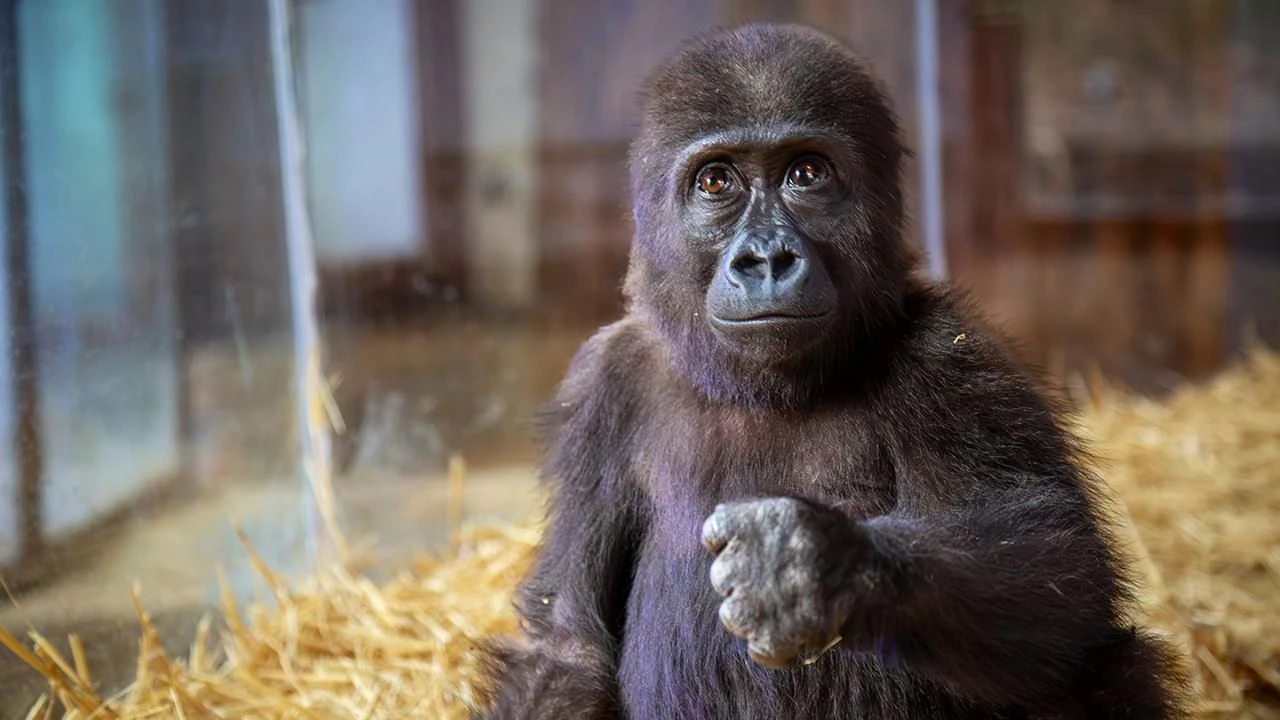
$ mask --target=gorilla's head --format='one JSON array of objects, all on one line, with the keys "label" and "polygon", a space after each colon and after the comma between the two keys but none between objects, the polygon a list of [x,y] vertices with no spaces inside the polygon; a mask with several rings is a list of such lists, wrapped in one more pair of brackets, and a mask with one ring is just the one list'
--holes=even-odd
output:
[{"label": "gorilla's head", "polygon": [[792,405],[804,401],[819,384],[839,383],[841,373],[855,372],[856,358],[900,312],[907,278],[917,259],[901,240],[902,208],[900,169],[905,154],[896,119],[878,82],[850,51],[828,36],[801,26],[754,24],[694,39],[655,72],[647,84],[641,127],[631,153],[631,184],[636,234],[626,286],[630,306],[661,336],[676,368],[714,400]]}]

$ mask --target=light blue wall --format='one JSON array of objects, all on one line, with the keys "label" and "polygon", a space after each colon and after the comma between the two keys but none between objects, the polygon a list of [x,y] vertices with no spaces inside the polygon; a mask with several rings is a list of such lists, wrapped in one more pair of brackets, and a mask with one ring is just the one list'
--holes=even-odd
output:
[{"label": "light blue wall", "polygon": [[[157,49],[162,46],[161,0],[42,0],[20,4],[21,77],[28,167],[35,323],[37,327],[41,429],[43,445],[42,514],[46,533],[56,537],[136,499],[148,482],[176,469],[177,385],[172,296],[162,291],[173,281],[166,254],[164,84]],[[130,305],[134,281],[154,288],[147,303]]]},{"label": "light blue wall", "polygon": [[39,311],[38,324],[54,315],[113,315],[123,300],[124,279],[121,235],[124,203],[119,177],[120,163],[114,105],[123,99],[113,95],[114,55],[109,31],[109,17],[115,3],[92,0],[45,0],[20,4],[21,81],[26,129],[32,253],[35,276],[35,304]]},{"label": "light blue wall", "polygon": [[330,265],[406,258],[420,253],[423,234],[421,158],[411,0],[311,0],[298,6],[298,31],[300,35],[299,93],[305,125],[310,202],[318,261]]}]

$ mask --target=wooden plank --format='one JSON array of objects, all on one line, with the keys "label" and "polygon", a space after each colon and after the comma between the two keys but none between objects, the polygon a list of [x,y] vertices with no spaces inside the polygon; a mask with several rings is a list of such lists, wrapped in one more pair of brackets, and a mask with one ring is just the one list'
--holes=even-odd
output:
[{"label": "wooden plank", "polygon": [[1144,316],[1139,348],[1144,358],[1155,366],[1171,369],[1176,376],[1182,358],[1186,356],[1187,340],[1182,315],[1188,273],[1193,270],[1188,263],[1188,233],[1185,223],[1170,219],[1153,218],[1142,223],[1146,238],[1146,256],[1143,294],[1137,299]]},{"label": "wooden plank", "polygon": [[975,247],[986,254],[1016,251],[1023,238],[1022,229],[1021,199],[1018,187],[1021,169],[1022,107],[1022,49],[1021,26],[1015,23],[985,22],[976,16],[971,47],[972,85],[970,106],[973,110],[975,157],[980,158],[968,183],[983,190],[974,199]]},{"label": "wooden plank", "polygon": [[463,197],[470,169],[463,152],[466,123],[467,92],[461,0],[433,0],[412,3],[419,102],[419,119],[423,151],[424,204],[426,220],[424,256],[425,273],[428,283],[447,286],[451,297],[465,299],[468,291],[465,252],[468,229]]},{"label": "wooden plank", "polygon": [[[1220,216],[1192,224],[1192,253],[1187,261],[1193,270],[1185,296],[1192,305],[1188,310],[1188,328],[1189,340],[1187,370],[1193,378],[1203,378],[1217,368],[1223,362],[1227,297],[1227,258],[1225,218]],[[1229,114],[1229,84],[1223,81],[1227,76],[1225,44],[1228,4],[1223,0],[1191,2],[1190,64],[1192,73],[1187,79],[1192,99],[1193,124],[1203,133],[1212,137],[1211,128],[1222,125]],[[1190,169],[1194,178],[1194,192],[1197,198],[1211,201],[1226,196],[1227,154],[1228,137],[1224,137],[1211,152],[1202,154]]]},{"label": "wooden plank", "polygon": [[[1141,266],[1140,238],[1136,237],[1132,224],[1111,221],[1080,223],[1091,241],[1080,248],[1084,252],[1091,252],[1097,260],[1099,280],[1098,293],[1091,298],[1088,315],[1079,319],[1091,327],[1087,351],[1101,358],[1104,370],[1113,373],[1124,374],[1131,369],[1139,327],[1138,314],[1142,306],[1140,299],[1139,274]],[[1079,287],[1067,292],[1080,292]]]},{"label": "wooden plank", "polygon": [[34,326],[32,288],[32,264],[29,252],[30,235],[26,172],[26,153],[22,114],[19,57],[18,0],[0,0],[0,138],[4,161],[4,186],[6,250],[4,271],[7,275],[9,315],[8,322],[12,377],[0,380],[11,383],[15,414],[14,436],[7,439],[17,459],[21,558],[32,558],[40,553],[44,540],[42,509],[43,447],[40,435],[39,371]]},{"label": "wooden plank", "polygon": [[538,7],[530,3],[512,6],[499,0],[471,0],[461,14],[464,43],[467,130],[466,141],[468,173],[463,183],[467,233],[466,260],[469,302],[499,312],[525,312],[533,307],[537,299],[537,229],[538,177],[537,156],[540,104],[536,80],[539,54]]},{"label": "wooden plank", "polygon": [[947,251],[949,276],[963,283],[978,261],[978,239],[974,209],[977,201],[975,188],[971,180],[977,170],[978,149],[974,132],[976,108],[973,104],[973,29],[970,19],[970,0],[938,0],[939,50],[939,101],[941,113],[944,234]]},{"label": "wooden plank", "polygon": [[1280,143],[1256,137],[1270,128],[1280,127],[1280,4],[1275,0],[1235,0],[1225,29],[1232,51],[1228,60],[1226,89],[1231,136],[1236,139],[1226,159],[1228,175],[1224,181],[1241,205],[1228,224],[1228,309],[1226,334],[1229,347],[1237,348],[1256,339],[1280,348],[1280,241]]},{"label": "wooden plank", "polygon": [[1025,342],[1029,353],[1043,361],[1044,340],[1051,331],[1053,318],[1044,316],[1038,301],[1040,258],[1021,242],[1023,231],[1018,192],[1018,167],[1021,112],[1021,30],[1015,25],[985,14],[981,5],[973,0],[949,0],[941,20],[945,78],[960,80],[944,99],[949,115],[963,112],[962,119],[950,119],[944,126],[944,195],[951,196],[947,206],[947,237],[952,276],[970,289],[985,308]]}]

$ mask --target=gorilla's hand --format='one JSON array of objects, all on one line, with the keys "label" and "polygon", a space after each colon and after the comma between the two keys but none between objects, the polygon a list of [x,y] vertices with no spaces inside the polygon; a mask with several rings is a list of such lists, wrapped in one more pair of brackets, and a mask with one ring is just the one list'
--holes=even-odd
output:
[{"label": "gorilla's hand", "polygon": [[710,581],[723,600],[718,615],[728,631],[748,642],[749,655],[760,665],[772,668],[786,667],[798,656],[815,657],[840,641],[839,633],[851,610],[853,577],[869,556],[870,546],[865,530],[841,513],[791,498],[777,497],[718,505],[702,526],[702,543],[716,556],[710,570]]}]

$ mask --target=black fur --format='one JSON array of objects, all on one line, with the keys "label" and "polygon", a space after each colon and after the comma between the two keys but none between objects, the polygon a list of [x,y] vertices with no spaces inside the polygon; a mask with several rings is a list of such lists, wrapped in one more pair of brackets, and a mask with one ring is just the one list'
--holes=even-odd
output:
[{"label": "black fur", "polygon": [[[1107,508],[1057,405],[1037,387],[1009,347],[955,292],[917,279],[917,260],[900,238],[902,142],[884,94],[865,68],[835,41],[803,27],[752,25],[697,39],[654,76],[631,165],[637,231],[627,285],[629,313],[582,346],[544,419],[552,497],[544,548],[518,599],[526,630],[493,654],[494,699],[486,718],[894,718],[1177,718],[1185,716],[1181,671],[1169,649],[1131,625],[1132,586],[1115,542],[1107,532]],[[839,291],[839,326],[810,352],[771,360],[736,352],[710,332],[700,309],[725,239],[751,221],[749,207],[734,217],[698,208],[687,192],[701,142],[713,135],[766,154],[794,137],[812,138],[841,170],[842,201],[821,206],[775,197],[772,214],[814,240]]]}]

